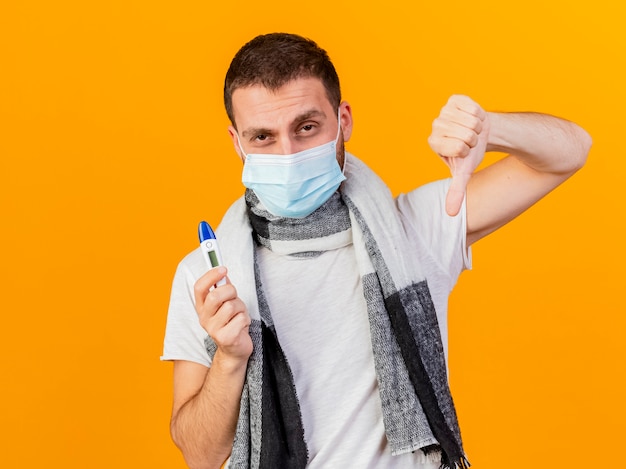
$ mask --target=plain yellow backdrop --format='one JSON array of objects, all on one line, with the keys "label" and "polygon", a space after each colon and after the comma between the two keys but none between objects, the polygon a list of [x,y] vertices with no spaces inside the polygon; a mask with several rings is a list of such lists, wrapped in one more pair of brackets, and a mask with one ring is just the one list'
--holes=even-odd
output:
[{"label": "plain yellow backdrop", "polygon": [[586,168],[527,213],[474,247],[474,271],[463,273],[450,306],[450,378],[469,457],[476,468],[596,467],[614,460],[623,443],[625,347],[623,226],[625,70],[624,7],[618,2],[523,1],[373,2],[367,0],[300,2],[241,2],[114,0],[97,2],[24,0],[0,5],[0,255],[2,259],[0,349],[2,384],[0,388],[0,466],[8,468],[184,468],[183,460],[167,434],[171,395],[171,364],[159,362],[171,280],[178,260],[197,245],[196,226],[201,218],[217,224],[230,202],[242,192],[239,163],[226,132],[227,122],[221,99],[222,79],[232,56],[242,44],[260,32],[287,31],[309,36],[327,49],[341,76],[344,96],[352,105],[356,125],[348,149],[370,164],[397,194],[448,174],[445,166],[430,151],[426,142],[432,120],[451,93],[469,94],[488,110],[539,111],[563,116],[583,125],[595,142]]}]

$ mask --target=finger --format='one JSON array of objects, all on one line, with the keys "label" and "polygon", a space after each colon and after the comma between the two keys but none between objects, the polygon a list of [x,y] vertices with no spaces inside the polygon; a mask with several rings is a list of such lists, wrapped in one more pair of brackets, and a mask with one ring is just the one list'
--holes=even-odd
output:
[{"label": "finger", "polygon": [[475,144],[473,140],[469,143],[467,142],[460,138],[454,137],[444,137],[436,135],[431,135],[428,139],[428,143],[433,151],[443,158],[458,157],[464,157],[468,155],[472,147],[470,143],[474,143]]},{"label": "finger", "polygon": [[199,321],[202,326],[212,337],[220,330],[228,326],[231,320],[239,314],[243,314],[247,315],[247,310],[245,304],[239,298],[234,297],[222,302],[220,299],[215,300],[215,295],[217,288],[210,292],[204,305],[197,309]]},{"label": "finger", "polygon": [[214,338],[218,344],[228,342],[228,337],[237,337],[243,330],[247,331],[251,323],[251,319],[242,301],[237,299],[225,303],[212,318],[207,321],[206,329],[210,336]]},{"label": "finger", "polygon": [[224,266],[220,266],[207,271],[204,275],[198,279],[194,285],[194,294],[196,305],[201,305],[204,303],[208,293],[214,285],[226,276],[227,270]]},{"label": "finger", "polygon": [[204,300],[204,303],[200,305],[199,312],[202,312],[202,315],[208,314],[210,317],[216,314],[218,311],[226,302],[231,301],[237,298],[237,292],[235,288],[232,284],[227,284],[222,286],[211,288]]},{"label": "finger", "polygon": [[444,132],[454,135],[456,133],[448,129],[454,129],[456,125],[462,129],[456,130],[471,131],[472,133],[479,134],[483,129],[483,124],[484,120],[476,116],[459,109],[450,107],[444,107],[438,117],[433,123],[433,130],[436,130],[440,126]]},{"label": "finger", "polygon": [[458,109],[469,115],[476,117],[479,121],[483,121],[486,116],[486,111],[484,111],[480,105],[469,97],[464,95],[452,95],[448,101],[447,106]]},{"label": "finger", "polygon": [[231,355],[237,356],[241,355],[247,358],[252,350],[252,343],[249,330],[250,322],[245,318],[243,314],[238,314],[231,322],[228,326],[218,330],[213,338],[220,349]]},{"label": "finger", "polygon": [[242,314],[245,316],[248,316],[246,307],[242,300],[238,298],[234,298],[236,299],[229,300],[223,303],[219,308],[214,316],[214,320],[218,327],[224,327],[230,324],[234,318]]},{"label": "finger", "polygon": [[[433,121],[432,128],[432,132],[429,141],[430,146],[441,156],[465,156],[468,150],[476,146],[479,140],[479,134],[476,129],[482,129],[482,124],[476,125],[471,128],[453,120],[453,117],[449,118],[445,118],[439,117]],[[474,125],[469,123],[466,125]]]},{"label": "finger", "polygon": [[437,119],[433,123],[433,132],[446,137],[450,137],[459,138],[465,141],[473,147],[476,143],[476,139],[483,129],[483,122],[476,117],[457,111],[455,114],[449,113],[444,113]]}]

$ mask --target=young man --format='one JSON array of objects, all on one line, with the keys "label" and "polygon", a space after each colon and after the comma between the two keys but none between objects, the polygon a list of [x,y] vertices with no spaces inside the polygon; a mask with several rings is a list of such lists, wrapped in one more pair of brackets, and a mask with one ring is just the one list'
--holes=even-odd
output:
[{"label": "young man", "polygon": [[[174,361],[174,397],[171,434],[191,468],[218,468],[228,459],[228,467],[295,468],[428,468],[468,466],[445,373],[447,298],[461,271],[469,266],[469,245],[516,217],[583,166],[591,143],[586,132],[573,123],[542,114],[490,114],[466,96],[452,96],[434,123],[429,145],[452,169],[453,179],[435,182],[393,199],[383,182],[344,148],[352,133],[352,109],[340,96],[339,80],[327,54],[311,41],[295,35],[271,34],[252,39],[233,59],[225,81],[225,106],[232,124],[228,130],[242,165],[246,194],[229,209],[217,231],[225,266],[207,271],[199,249],[191,253],[180,263],[173,284],[163,358]],[[501,151],[509,155],[473,175],[485,151]],[[226,285],[214,287],[221,278],[227,278]]]}]

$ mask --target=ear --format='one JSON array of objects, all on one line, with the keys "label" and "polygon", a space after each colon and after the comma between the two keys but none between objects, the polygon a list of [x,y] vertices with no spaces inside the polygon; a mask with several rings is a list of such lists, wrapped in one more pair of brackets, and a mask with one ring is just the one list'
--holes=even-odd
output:
[{"label": "ear", "polygon": [[352,113],[350,104],[346,101],[342,101],[340,105],[339,115],[341,122],[341,126],[343,137],[344,142],[348,142],[352,134],[353,124]]},{"label": "ear", "polygon": [[235,126],[230,125],[227,130],[232,141],[235,151],[238,155],[241,160],[241,161],[245,163],[245,156],[244,156],[240,145],[237,130],[233,127]]}]

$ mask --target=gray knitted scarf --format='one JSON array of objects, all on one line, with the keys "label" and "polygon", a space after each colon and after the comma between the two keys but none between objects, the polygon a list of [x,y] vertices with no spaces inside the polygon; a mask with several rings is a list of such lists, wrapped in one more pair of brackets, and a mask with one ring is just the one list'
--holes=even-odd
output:
[{"label": "gray knitted scarf", "polygon": [[[304,219],[278,218],[265,211],[251,190],[230,208],[217,231],[224,262],[229,268],[229,276],[247,306],[252,319],[250,333],[254,346],[241,399],[240,412],[229,468],[298,469],[306,467],[308,456],[297,395],[289,364],[279,344],[271,315],[258,274],[255,252],[258,245],[296,255],[318,255],[320,246],[351,231],[365,294],[385,431],[392,453],[396,455],[420,449],[426,453],[441,451],[441,468],[465,468],[470,466],[464,455],[456,414],[448,385],[443,347],[434,307],[427,284],[414,249],[407,237],[389,190],[379,178],[354,156],[347,154],[345,173],[347,177],[340,190],[320,208]],[[215,352],[215,344],[207,337],[207,350],[212,357]]]}]

